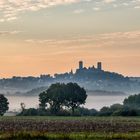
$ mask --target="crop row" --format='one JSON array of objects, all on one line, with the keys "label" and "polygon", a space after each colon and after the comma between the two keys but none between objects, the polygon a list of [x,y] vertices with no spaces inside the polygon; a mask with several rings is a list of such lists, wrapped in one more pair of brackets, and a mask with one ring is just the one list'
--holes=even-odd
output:
[{"label": "crop row", "polygon": [[38,121],[34,120],[3,120],[5,121],[0,121],[0,132],[24,132],[28,131],[45,132],[53,132],[57,133],[62,132],[62,133],[79,132],[119,132],[123,133],[128,132],[133,132],[140,131],[140,123],[132,122],[128,123],[128,122],[102,121],[95,121],[97,122],[90,120],[42,120]]}]

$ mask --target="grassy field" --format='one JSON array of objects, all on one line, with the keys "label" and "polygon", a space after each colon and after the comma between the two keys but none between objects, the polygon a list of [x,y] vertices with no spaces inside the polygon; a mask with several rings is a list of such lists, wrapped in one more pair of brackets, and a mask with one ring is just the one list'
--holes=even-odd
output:
[{"label": "grassy field", "polygon": [[117,139],[122,140],[140,140],[140,117],[54,117],[50,116],[52,117],[0,117],[0,139],[9,139],[13,140],[20,139],[31,140],[29,139],[42,140],[46,139],[51,140],[61,140],[59,139],[66,140],[97,140],[101,139],[106,140],[113,140]]}]

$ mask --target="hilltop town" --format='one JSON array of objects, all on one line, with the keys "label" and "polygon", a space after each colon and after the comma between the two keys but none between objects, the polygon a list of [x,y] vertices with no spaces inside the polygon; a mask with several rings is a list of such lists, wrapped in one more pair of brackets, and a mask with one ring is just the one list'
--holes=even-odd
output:
[{"label": "hilltop town", "polygon": [[59,74],[55,73],[54,76],[49,75],[51,74],[41,75],[38,77],[29,76],[29,77],[14,77],[6,79],[0,79],[0,88],[1,88],[0,92],[7,94],[17,94],[21,92],[28,92],[29,90],[41,88],[43,87],[43,89],[47,87],[53,83],[58,83],[56,82],[64,83],[73,82],[77,83],[82,86],[89,91],[97,90],[108,91],[112,91],[131,92],[131,93],[138,92],[140,89],[140,81],[134,80],[134,78],[125,77],[122,75],[114,72],[104,71],[102,66],[102,62],[97,62],[97,66],[85,67],[83,61],[79,61],[79,66],[75,71],[74,73],[72,69],[70,72]]}]

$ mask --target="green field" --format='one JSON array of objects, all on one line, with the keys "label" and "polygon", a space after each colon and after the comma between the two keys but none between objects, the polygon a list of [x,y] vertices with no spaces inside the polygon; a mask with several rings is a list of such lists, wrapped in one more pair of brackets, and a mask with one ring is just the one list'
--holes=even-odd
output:
[{"label": "green field", "polygon": [[140,117],[55,117],[49,116],[51,117],[0,117],[0,139],[9,139],[14,140],[19,139],[32,140],[30,139],[41,140],[47,139],[50,140],[61,140],[59,139],[66,140],[97,140],[101,139],[106,140],[117,140],[115,139],[124,140],[139,140],[140,138]]}]

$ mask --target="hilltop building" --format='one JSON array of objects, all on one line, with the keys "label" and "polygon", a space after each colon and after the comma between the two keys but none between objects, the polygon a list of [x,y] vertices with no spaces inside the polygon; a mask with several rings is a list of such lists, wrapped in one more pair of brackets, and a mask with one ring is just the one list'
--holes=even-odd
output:
[{"label": "hilltop building", "polygon": [[94,65],[91,67],[87,67],[89,68],[84,67],[84,65],[83,61],[79,61],[79,68],[75,71],[79,72],[78,71],[90,70],[94,70],[95,72],[95,70],[102,71],[102,62],[97,62],[97,68],[94,67]]},{"label": "hilltop building", "polygon": [[79,61],[79,69],[83,69],[83,61]]},{"label": "hilltop building", "polygon": [[102,70],[102,62],[98,62],[97,64],[97,68],[98,70]]}]

